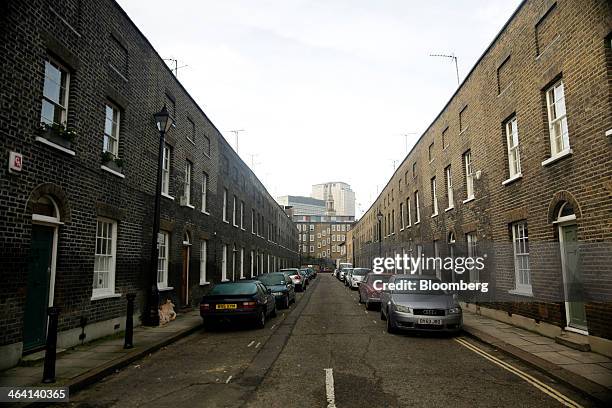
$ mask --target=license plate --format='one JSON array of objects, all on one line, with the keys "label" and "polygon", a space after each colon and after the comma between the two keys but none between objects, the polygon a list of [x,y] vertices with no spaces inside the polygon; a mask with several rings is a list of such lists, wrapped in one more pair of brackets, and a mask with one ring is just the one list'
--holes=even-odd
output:
[{"label": "license plate", "polygon": [[418,320],[418,324],[438,325],[441,325],[443,320],[439,319],[423,318],[419,318]]},{"label": "license plate", "polygon": [[237,304],[217,304],[216,307],[216,309],[235,309],[237,308]]}]

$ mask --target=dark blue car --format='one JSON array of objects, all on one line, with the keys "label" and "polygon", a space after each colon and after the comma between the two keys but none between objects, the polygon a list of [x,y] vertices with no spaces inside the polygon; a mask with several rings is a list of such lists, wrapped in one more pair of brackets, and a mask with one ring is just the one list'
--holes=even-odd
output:
[{"label": "dark blue car", "polygon": [[257,279],[266,286],[266,288],[270,290],[274,296],[277,304],[279,308],[289,308],[289,304],[295,301],[295,290],[291,279],[287,273],[283,272],[274,272],[272,273],[266,273],[258,276]]}]

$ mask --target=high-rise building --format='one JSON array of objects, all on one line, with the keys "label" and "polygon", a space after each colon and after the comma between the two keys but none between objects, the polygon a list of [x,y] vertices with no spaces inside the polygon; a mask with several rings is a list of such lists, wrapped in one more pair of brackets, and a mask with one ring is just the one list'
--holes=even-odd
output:
[{"label": "high-rise building", "polygon": [[326,211],[326,205],[325,200],[302,196],[297,196],[285,195],[277,198],[277,202],[284,207],[292,207],[292,215],[325,215]]},{"label": "high-rise building", "polygon": [[312,186],[311,197],[329,202],[330,196],[333,201],[333,208],[335,211],[335,215],[342,216],[355,216],[355,193],[351,189],[349,184],[342,182],[328,182],[326,183],[316,184]]}]

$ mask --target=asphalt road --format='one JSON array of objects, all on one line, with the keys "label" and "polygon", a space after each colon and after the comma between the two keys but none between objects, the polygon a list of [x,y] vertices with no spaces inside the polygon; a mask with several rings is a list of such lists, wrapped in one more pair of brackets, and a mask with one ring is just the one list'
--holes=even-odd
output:
[{"label": "asphalt road", "polygon": [[[282,311],[261,330],[226,328],[210,333],[201,331],[159,351],[71,397],[70,407],[112,407],[137,406],[180,407],[338,407],[561,407],[563,396],[583,406],[592,406],[590,402],[536,371],[474,340],[461,336],[388,335],[377,311],[366,312],[357,302],[357,293],[346,288],[331,275],[321,275],[288,311]],[[540,381],[538,387],[517,372]],[[546,385],[563,395],[555,399]]]}]

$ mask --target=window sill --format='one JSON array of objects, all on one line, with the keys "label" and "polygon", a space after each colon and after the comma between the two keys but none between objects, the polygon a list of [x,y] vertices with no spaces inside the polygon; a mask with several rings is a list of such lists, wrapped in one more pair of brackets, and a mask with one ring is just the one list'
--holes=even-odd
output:
[{"label": "window sill", "polygon": [[522,178],[522,173],[518,173],[512,177],[502,182],[501,184],[505,186],[506,185],[508,185]]},{"label": "window sill", "polygon": [[470,127],[466,127],[466,128],[460,131],[459,136],[462,136],[469,128]]},{"label": "window sill", "polygon": [[205,282],[200,282],[200,284],[198,285],[203,286],[210,285],[211,283],[212,282],[207,282],[207,281]]},{"label": "window sill", "polygon": [[186,137],[187,140],[195,146],[196,146],[196,145],[195,141],[191,139],[188,137]]},{"label": "window sill", "polygon": [[243,231],[247,231],[243,228],[239,228]]},{"label": "window sill", "polygon": [[208,216],[211,214],[207,211],[205,210],[202,210],[201,213],[206,215]]},{"label": "window sill", "polygon": [[230,280],[228,279],[222,279],[221,282],[230,282]]},{"label": "window sill", "polygon": [[56,149],[71,156],[75,156],[76,155],[75,151],[72,150],[64,147],[52,142],[49,140],[45,138],[38,136],[36,136],[35,141],[39,142]]},{"label": "window sill", "polygon": [[605,134],[607,136],[612,136],[612,129],[610,129],[606,131]]},{"label": "window sill", "polygon": [[533,297],[533,294],[531,290],[524,289],[518,290],[520,289],[512,289],[514,290],[509,290],[508,293],[510,294],[528,297]]},{"label": "window sill", "polygon": [[414,223],[415,226],[419,224],[421,222],[419,221],[418,221]]},{"label": "window sill", "polygon": [[475,200],[475,198],[476,197],[473,196],[469,197],[461,203],[464,203],[465,204]]},{"label": "window sill", "polygon": [[162,191],[161,195],[166,198],[171,200],[174,201],[174,197],[171,196],[163,192]]},{"label": "window sill", "polygon": [[436,213],[434,214],[433,215],[432,213],[431,218],[434,218],[438,216],[440,214]]},{"label": "window sill", "polygon": [[104,166],[106,165],[101,165],[100,168],[105,171],[108,172],[113,175],[123,179],[125,178],[125,174],[119,172],[114,170],[109,167]]},{"label": "window sill", "polygon": [[225,220],[223,220],[223,222],[229,225],[230,224],[229,221]]},{"label": "window sill", "polygon": [[165,287],[159,288],[158,286],[158,291],[161,292],[169,291],[174,290],[174,287]]},{"label": "window sill", "polygon": [[106,294],[92,295],[91,300],[92,301],[107,299],[114,298],[118,298],[122,296],[121,294],[117,293],[108,293]]},{"label": "window sill", "polygon": [[182,207],[186,207],[191,209],[195,209],[194,205],[190,204],[184,204],[180,206]]},{"label": "window sill", "polygon": [[454,206],[451,206],[447,208],[443,211],[448,212],[454,209]]},{"label": "window sill", "polygon": [[568,148],[551,157],[545,160],[541,163],[542,167],[544,167],[554,163],[560,160],[565,157],[572,155],[573,152],[572,149]]}]

